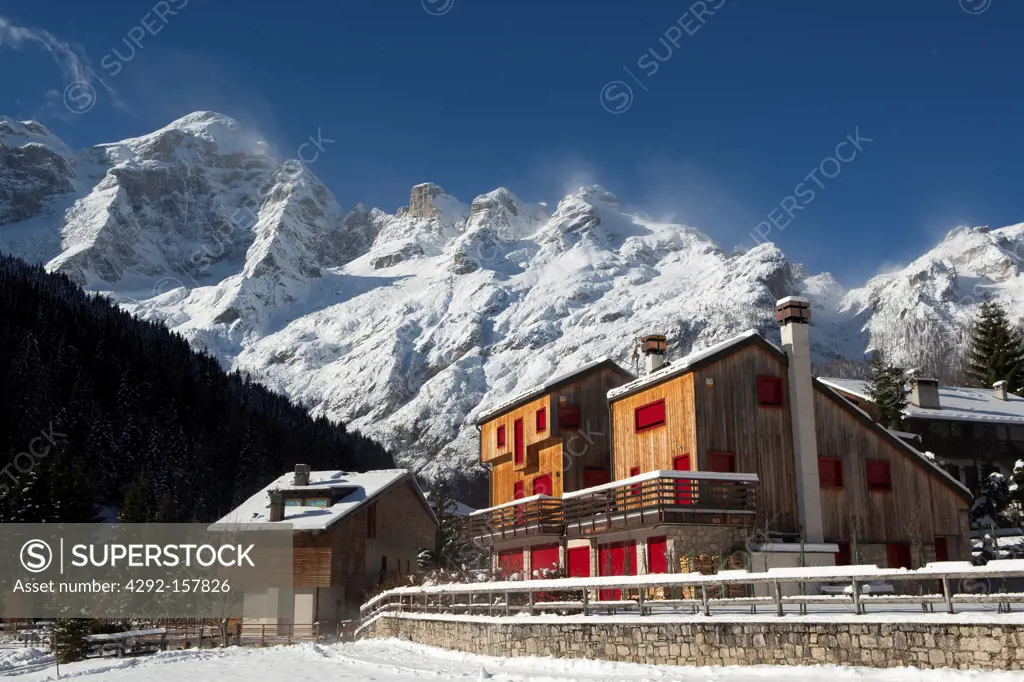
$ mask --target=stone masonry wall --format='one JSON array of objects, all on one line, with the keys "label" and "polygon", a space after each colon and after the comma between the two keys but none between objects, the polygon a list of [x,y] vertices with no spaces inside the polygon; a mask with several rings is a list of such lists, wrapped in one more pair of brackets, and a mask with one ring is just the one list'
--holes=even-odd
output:
[{"label": "stone masonry wall", "polygon": [[768,623],[764,622],[673,622],[631,623],[594,621],[583,623],[577,621],[524,623],[485,619],[451,619],[392,616],[383,616],[362,629],[361,638],[396,637],[419,643],[484,655],[501,656],[544,656],[597,659],[663,665],[798,665],[833,664],[878,667],[912,666],[921,668],[1002,669],[1024,670],[1024,624],[885,623],[813,622]]}]

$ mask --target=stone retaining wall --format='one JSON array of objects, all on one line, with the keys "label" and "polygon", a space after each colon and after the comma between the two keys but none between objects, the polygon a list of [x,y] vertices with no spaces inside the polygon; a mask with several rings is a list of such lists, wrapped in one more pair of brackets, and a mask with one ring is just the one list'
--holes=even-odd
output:
[{"label": "stone retaining wall", "polygon": [[1024,623],[976,624],[901,622],[786,622],[667,622],[633,623],[572,620],[523,623],[494,618],[411,615],[384,615],[360,631],[359,638],[394,637],[424,644],[491,656],[545,656],[594,659],[664,665],[798,665],[833,664],[878,667],[912,666],[921,668],[1024,669]]}]

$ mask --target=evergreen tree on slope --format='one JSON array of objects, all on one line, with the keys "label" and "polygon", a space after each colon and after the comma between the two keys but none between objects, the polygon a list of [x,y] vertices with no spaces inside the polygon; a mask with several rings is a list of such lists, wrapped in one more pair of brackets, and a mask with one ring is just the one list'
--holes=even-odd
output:
[{"label": "evergreen tree on slope", "polygon": [[877,422],[890,429],[901,429],[903,416],[907,403],[905,388],[906,377],[902,369],[887,362],[879,351],[875,355],[870,364],[872,375],[868,382],[868,394],[878,412]]},{"label": "evergreen tree on slope", "polygon": [[974,322],[970,333],[967,366],[967,373],[979,387],[989,388],[998,381],[1004,380],[1008,382],[1008,390],[1016,394],[1024,385],[1024,338],[1019,328],[1012,325],[1007,314],[1000,304],[987,300],[980,304],[978,316]]}]

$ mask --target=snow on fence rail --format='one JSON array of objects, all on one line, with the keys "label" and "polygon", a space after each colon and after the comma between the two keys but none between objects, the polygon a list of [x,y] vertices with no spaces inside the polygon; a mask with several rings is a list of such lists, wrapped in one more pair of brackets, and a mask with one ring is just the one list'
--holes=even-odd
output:
[{"label": "snow on fence rail", "polygon": [[[990,561],[986,566],[974,566],[967,562],[933,562],[919,569],[883,569],[873,565],[776,568],[754,573],[743,570],[729,570],[707,575],[701,573],[659,574],[468,583],[400,587],[383,592],[361,606],[362,624],[385,612],[437,612],[463,610],[491,615],[525,611],[531,614],[551,610],[577,610],[588,616],[592,609],[638,608],[641,615],[648,615],[654,607],[688,606],[702,609],[705,616],[711,616],[711,606],[774,605],[778,616],[783,615],[783,604],[853,605],[855,614],[863,614],[865,604],[917,604],[944,603],[946,613],[954,613],[954,604],[996,603],[1007,604],[1024,602],[1024,593],[955,593],[951,584],[952,580],[1024,579],[1024,559]],[[880,582],[941,582],[942,594],[871,594],[864,584]],[[849,593],[832,595],[806,594],[783,596],[781,586],[787,584],[812,585],[824,583],[847,584]],[[771,589],[771,596],[725,597],[729,586],[752,587],[758,585]],[[696,596],[682,599],[659,597],[651,592],[658,589],[688,592]],[[622,598],[621,591],[635,592],[636,597]],[[513,595],[521,597],[522,604],[511,605]],[[713,590],[721,590],[723,597],[712,597]],[[563,598],[575,594],[579,594],[579,601]],[[502,603],[495,602],[495,595],[505,597]]]}]

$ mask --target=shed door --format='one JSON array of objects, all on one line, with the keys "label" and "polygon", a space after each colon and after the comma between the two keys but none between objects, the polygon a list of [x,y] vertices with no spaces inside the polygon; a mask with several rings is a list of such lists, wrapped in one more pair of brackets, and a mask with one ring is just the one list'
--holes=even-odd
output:
[{"label": "shed door", "polygon": [[534,577],[541,578],[545,577],[540,571],[547,569],[555,571],[559,569],[559,545],[557,543],[549,545],[536,546],[531,549],[531,572]]},{"label": "shed door", "polygon": [[[620,542],[603,545],[599,545],[598,572],[600,576],[620,576],[636,574],[636,547],[635,542]],[[616,600],[621,598],[621,590],[600,590],[600,600]]]},{"label": "shed door", "polygon": [[649,573],[667,573],[667,568],[668,564],[667,557],[667,538],[663,536],[662,537],[650,538],[647,544]]},{"label": "shed door", "polygon": [[522,549],[513,549],[499,552],[498,559],[499,567],[506,576],[522,571],[524,566],[524,554]]}]

